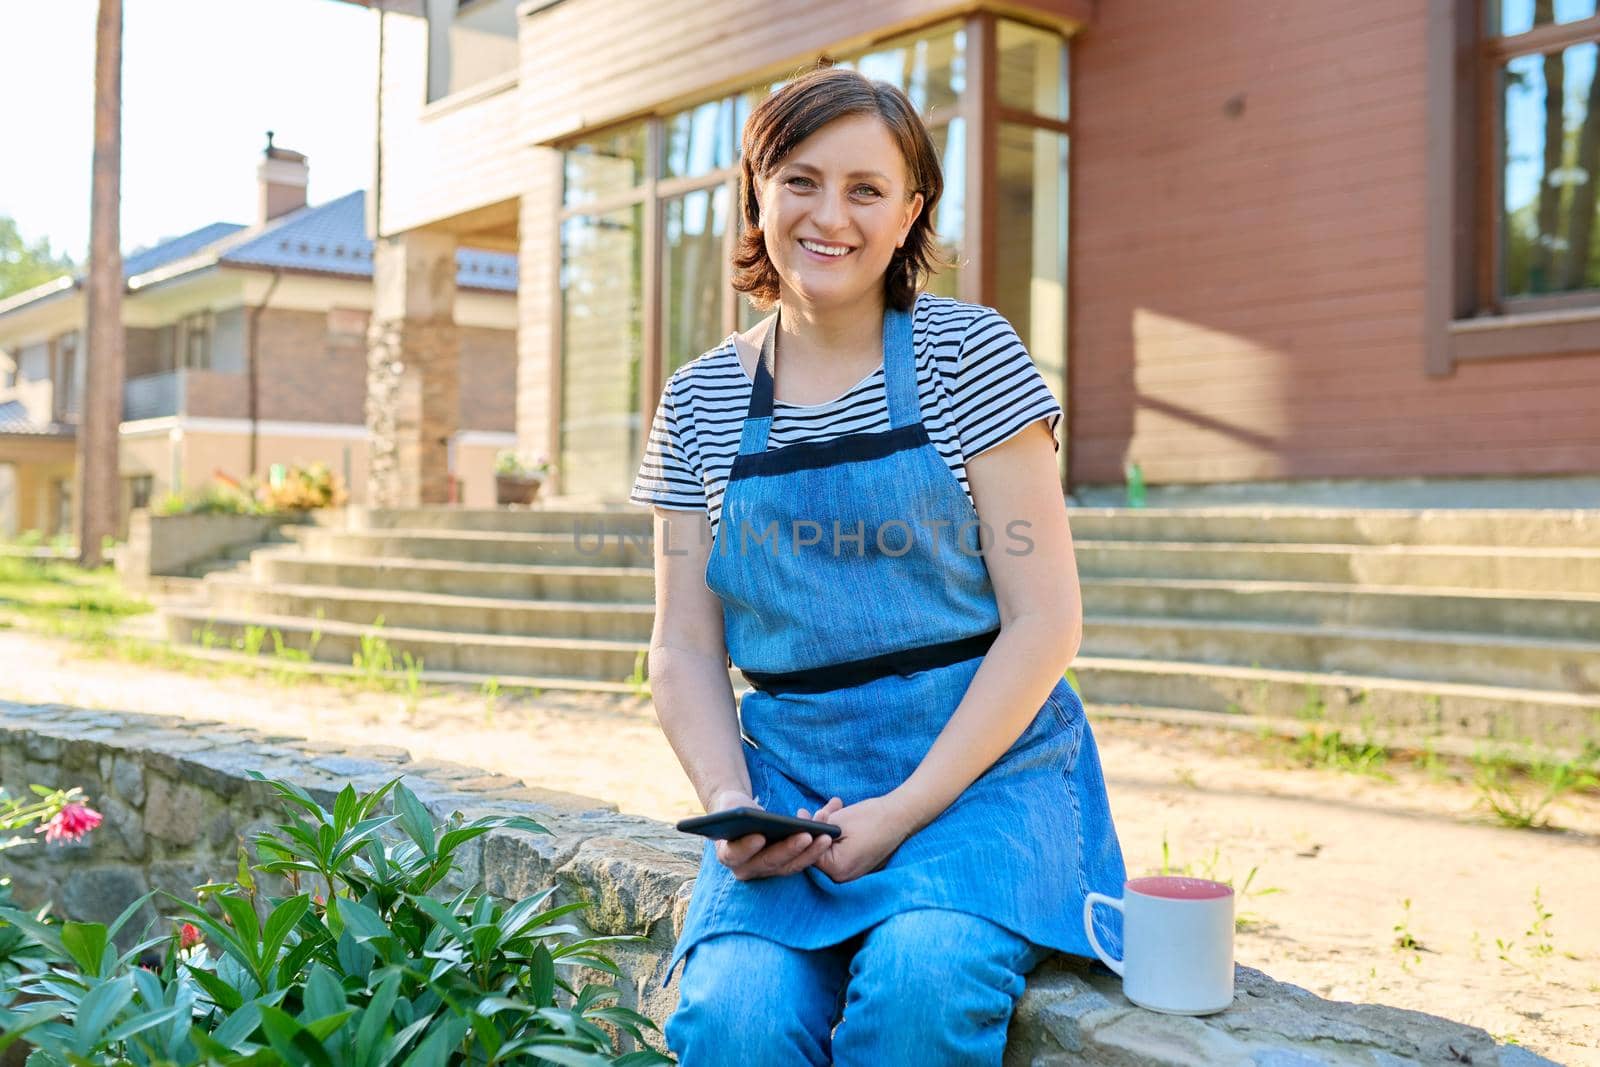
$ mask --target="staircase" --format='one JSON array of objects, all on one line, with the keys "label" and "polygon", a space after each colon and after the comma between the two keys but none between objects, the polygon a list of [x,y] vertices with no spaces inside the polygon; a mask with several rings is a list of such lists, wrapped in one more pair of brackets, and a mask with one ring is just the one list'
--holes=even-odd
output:
[{"label": "staircase", "polygon": [[[1520,740],[1573,749],[1600,737],[1600,512],[1236,509],[1075,509],[1071,512],[1085,604],[1085,641],[1073,673],[1088,701],[1107,713],[1190,720],[1209,715],[1358,724],[1395,735]],[[649,514],[635,508],[599,510],[548,506],[531,510],[350,510],[345,524],[292,528],[293,543],[257,548],[244,569],[207,575],[204,602],[167,608],[166,629],[173,640],[228,645],[263,631],[321,661],[348,665],[378,638],[397,664],[408,653],[433,680],[627,692],[637,688],[653,617]]]}]

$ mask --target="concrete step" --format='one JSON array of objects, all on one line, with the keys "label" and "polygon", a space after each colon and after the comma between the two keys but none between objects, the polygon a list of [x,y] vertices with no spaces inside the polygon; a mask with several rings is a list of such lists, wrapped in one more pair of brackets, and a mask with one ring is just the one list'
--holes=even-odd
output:
[{"label": "concrete step", "polygon": [[361,531],[306,528],[300,533],[300,547],[307,557],[324,559],[378,557],[443,560],[479,563],[651,566],[652,552],[649,540],[617,536],[576,536],[572,533],[514,533],[491,531],[395,529],[374,531]]},{"label": "concrete step", "polygon": [[379,623],[390,628],[449,631],[474,637],[481,634],[648,642],[653,624],[654,605],[581,601],[535,600],[515,601],[499,598],[383,590],[355,590],[308,585],[258,584],[245,577],[218,575],[208,581],[209,607],[226,616],[244,618],[262,615],[338,621],[363,625]]},{"label": "concrete step", "polygon": [[[1087,702],[1097,705],[1135,705],[1362,726],[1370,732],[1473,738],[1578,749],[1600,729],[1600,695],[1532,689],[1235,665],[1122,658],[1085,654],[1072,667]],[[504,684],[628,691],[635,671],[644,671],[645,642],[537,638],[452,632],[270,615],[231,615],[213,607],[189,607],[167,611],[167,634],[174,641],[227,651],[254,626],[264,659],[272,656],[274,630],[287,648],[312,649],[317,662],[348,665],[361,648],[361,636],[382,640],[398,667],[407,651],[422,662],[424,679],[465,683],[498,678]],[[734,670],[729,679],[736,694],[746,691],[742,677]]]},{"label": "concrete step", "polygon": [[1449,682],[1416,681],[1368,675],[1119,658],[1085,655],[1076,659],[1072,669],[1086,701],[1096,705],[1131,705],[1186,709],[1198,712],[1297,719],[1423,734],[1580,748],[1600,731],[1600,694],[1579,694]]},{"label": "concrete step", "polygon": [[1082,583],[1085,612],[1091,616],[1135,616],[1160,618],[1221,619],[1562,638],[1593,634],[1600,641],[1600,596],[1562,593],[1537,594],[1414,586],[1358,587],[1337,583],[1141,578],[1086,578]]},{"label": "concrete step", "polygon": [[1371,545],[1547,547],[1600,547],[1600,510],[1346,509],[1271,507],[1156,508],[1144,509],[1076,507],[1068,511],[1074,536],[1083,540],[1207,541]]},{"label": "concrete step", "polygon": [[1366,546],[1323,544],[1203,543],[1120,541],[1079,541],[1075,551],[1082,577],[1217,579],[1338,583],[1369,586],[1418,586],[1600,595],[1600,548],[1537,548]]},{"label": "concrete step", "polygon": [[494,564],[397,558],[347,558],[309,559],[294,550],[259,552],[252,560],[252,575],[258,583],[389,590],[526,600],[569,600],[588,599],[628,603],[651,603],[653,599],[653,569],[649,567],[591,566],[551,564]]},{"label": "concrete step", "polygon": [[623,510],[603,510],[550,507],[536,507],[527,509],[426,507],[395,509],[348,509],[345,528],[352,530],[459,530],[485,532],[578,534],[588,543],[601,534],[651,537],[653,516],[650,510],[633,507]]},{"label": "concrete step", "polygon": [[1600,642],[1478,634],[1452,634],[1370,628],[1223,620],[1155,619],[1126,616],[1096,616],[1086,621],[1083,655],[1092,656],[1254,666],[1264,664],[1283,669],[1349,673],[1426,681],[1497,685],[1600,695]]},{"label": "concrete step", "polygon": [[370,662],[381,659],[400,669],[407,653],[422,669],[493,676],[545,676],[624,684],[642,664],[647,642],[475,634],[468,640],[459,633],[264,614],[232,615],[207,608],[177,608],[165,613],[169,640],[209,648],[234,648],[237,640],[249,644],[253,632],[260,652],[271,657],[280,639],[284,647],[308,653],[318,661],[349,664],[360,654]]}]

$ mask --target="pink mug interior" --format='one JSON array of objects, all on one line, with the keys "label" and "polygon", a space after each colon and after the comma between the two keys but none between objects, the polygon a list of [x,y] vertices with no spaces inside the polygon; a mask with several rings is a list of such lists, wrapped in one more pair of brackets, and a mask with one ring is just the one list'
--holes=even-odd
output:
[{"label": "pink mug interior", "polygon": [[1209,880],[1179,876],[1151,876],[1127,880],[1125,884],[1126,891],[1149,897],[1172,900],[1210,900],[1231,896],[1234,890],[1226,884]]}]

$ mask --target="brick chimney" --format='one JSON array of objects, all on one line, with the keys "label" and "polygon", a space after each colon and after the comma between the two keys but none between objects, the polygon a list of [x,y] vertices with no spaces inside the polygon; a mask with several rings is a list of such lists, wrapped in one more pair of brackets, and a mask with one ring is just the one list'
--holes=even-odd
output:
[{"label": "brick chimney", "polygon": [[257,220],[260,224],[305,206],[309,170],[305,155],[273,145],[273,131],[268,131],[264,157],[258,168],[259,205]]}]

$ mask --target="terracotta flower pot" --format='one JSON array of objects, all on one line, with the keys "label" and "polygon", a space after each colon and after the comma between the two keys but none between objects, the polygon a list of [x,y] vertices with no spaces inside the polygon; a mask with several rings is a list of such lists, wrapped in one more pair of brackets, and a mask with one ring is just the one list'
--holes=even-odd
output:
[{"label": "terracotta flower pot", "polygon": [[501,474],[496,474],[496,503],[501,506],[512,505],[530,506],[538,495],[543,479]]}]

